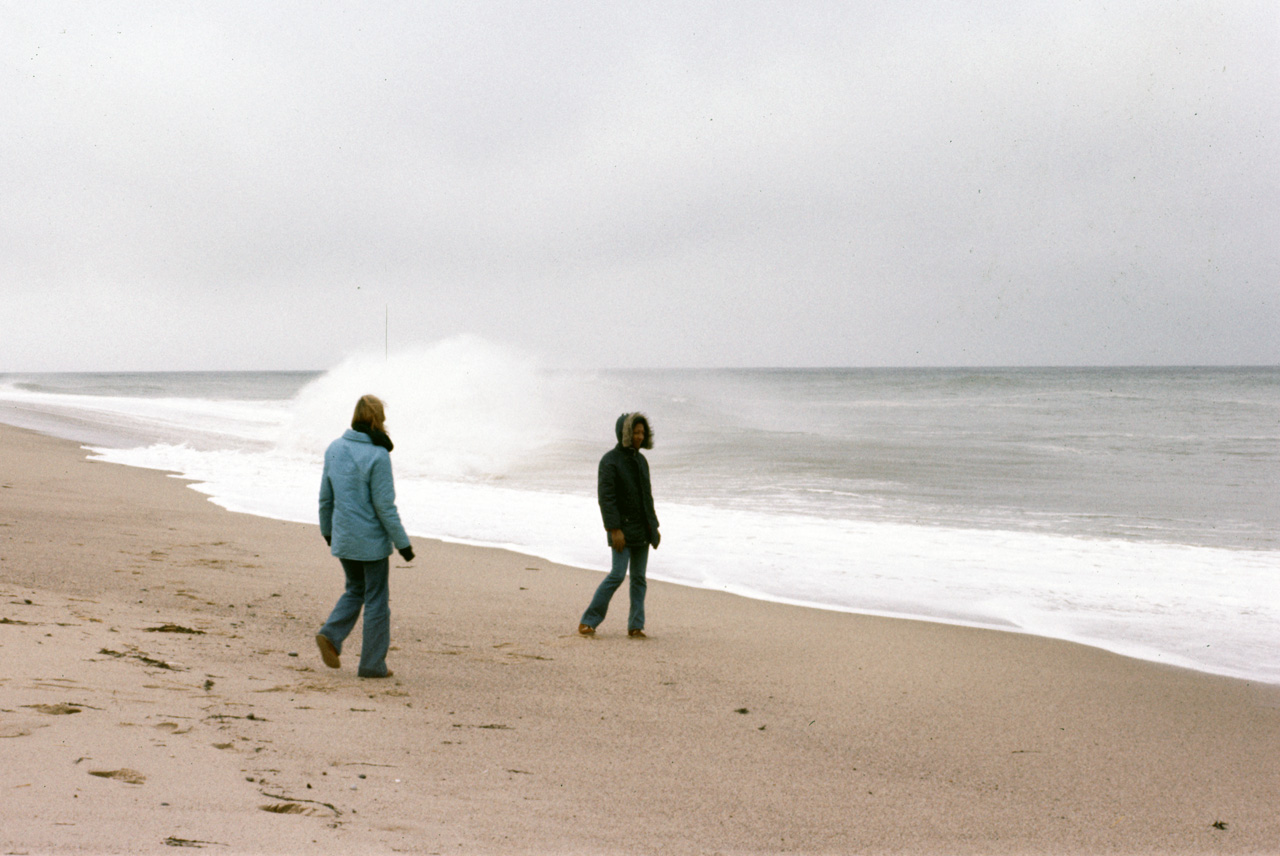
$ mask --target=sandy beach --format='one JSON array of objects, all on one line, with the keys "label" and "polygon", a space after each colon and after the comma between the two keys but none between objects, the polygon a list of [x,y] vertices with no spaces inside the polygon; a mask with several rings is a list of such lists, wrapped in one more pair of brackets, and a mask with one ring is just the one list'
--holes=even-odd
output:
[{"label": "sandy beach", "polygon": [[625,586],[596,639],[578,637],[575,623],[601,575],[513,553],[415,539],[416,561],[393,559],[391,680],[356,679],[357,631],[338,671],[322,665],[312,638],[340,591],[342,575],[316,527],[229,513],[165,474],[88,461],[78,445],[0,425],[0,853],[150,853],[182,847],[221,853],[1280,853],[1280,688],[1160,666],[1068,643],[1007,633],[810,610],[659,583],[649,585],[649,640],[625,637]]}]

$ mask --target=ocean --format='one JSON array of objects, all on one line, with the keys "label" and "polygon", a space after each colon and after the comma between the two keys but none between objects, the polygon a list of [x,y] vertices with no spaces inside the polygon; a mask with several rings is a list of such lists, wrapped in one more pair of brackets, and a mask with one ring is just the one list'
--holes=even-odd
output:
[{"label": "ocean", "polygon": [[[664,541],[649,563],[650,577],[775,601],[984,627],[1078,641],[1132,657],[1280,685],[1280,368],[1150,368],[570,370],[545,367],[526,354],[465,336],[397,354],[356,355],[327,372],[263,372],[0,375],[0,421],[79,441],[99,460],[174,472],[228,510],[314,524],[323,449],[345,428],[357,396],[370,391],[386,400],[400,512],[411,535],[505,548],[604,572],[609,559],[594,494],[596,463],[613,442],[617,414],[638,409],[650,416],[656,445],[648,454]],[[572,627],[585,603],[565,603],[563,621]],[[661,626],[661,604],[654,603],[651,624]]]}]

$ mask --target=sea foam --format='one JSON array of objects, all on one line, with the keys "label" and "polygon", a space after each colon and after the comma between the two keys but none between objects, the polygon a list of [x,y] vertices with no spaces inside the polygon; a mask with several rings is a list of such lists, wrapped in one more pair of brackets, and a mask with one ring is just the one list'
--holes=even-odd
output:
[{"label": "sea foam", "polygon": [[281,447],[317,452],[348,426],[356,399],[371,392],[386,403],[387,429],[396,446],[396,468],[410,477],[451,478],[498,478],[538,448],[564,438],[553,408],[557,390],[553,377],[539,370],[529,356],[473,337],[460,337],[429,347],[415,348],[387,357],[371,354],[354,355],[301,390],[295,398],[280,441]]}]

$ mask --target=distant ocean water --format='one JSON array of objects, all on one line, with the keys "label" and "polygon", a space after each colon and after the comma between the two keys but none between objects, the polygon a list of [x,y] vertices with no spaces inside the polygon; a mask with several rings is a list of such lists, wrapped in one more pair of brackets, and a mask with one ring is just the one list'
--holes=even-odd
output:
[{"label": "distant ocean water", "polygon": [[[178,472],[227,509],[313,523],[323,448],[344,429],[357,395],[372,391],[386,400],[401,513],[411,534],[508,548],[603,571],[609,559],[594,497],[595,463],[612,444],[614,419],[637,408],[652,417],[656,446],[649,454],[664,542],[649,564],[652,577],[778,601],[1011,630],[1072,640],[1163,663],[1280,684],[1280,368],[888,369],[556,371],[491,343],[465,338],[394,356],[358,356],[325,373],[176,373],[0,375],[0,421],[83,442],[105,461]],[[566,603],[564,620],[571,626],[583,604]]]}]

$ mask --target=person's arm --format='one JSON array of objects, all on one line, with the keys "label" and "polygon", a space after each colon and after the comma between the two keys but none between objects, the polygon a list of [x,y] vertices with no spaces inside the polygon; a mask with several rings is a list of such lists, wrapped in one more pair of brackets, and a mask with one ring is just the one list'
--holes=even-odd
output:
[{"label": "person's arm", "polygon": [[604,526],[607,531],[610,545],[615,550],[620,551],[625,548],[625,536],[621,529],[621,514],[618,508],[616,490],[616,470],[607,454],[601,461],[598,468],[598,500]]},{"label": "person's arm", "polygon": [[656,549],[659,545],[661,538],[659,530],[659,522],[654,508],[649,467],[646,458],[641,454],[637,454],[639,468],[641,475],[641,497],[647,520],[646,527],[649,531],[649,543]]},{"label": "person's arm", "polygon": [[326,465],[322,477],[319,499],[319,520],[321,533],[327,543],[331,543],[332,537],[332,523],[334,504],[334,494],[332,484],[330,480],[326,460]]},{"label": "person's arm", "polygon": [[403,554],[406,549],[412,554],[410,542],[402,524],[396,507],[394,482],[389,455],[384,452],[376,457],[370,472],[370,495],[374,509],[385,531],[395,547]]}]

